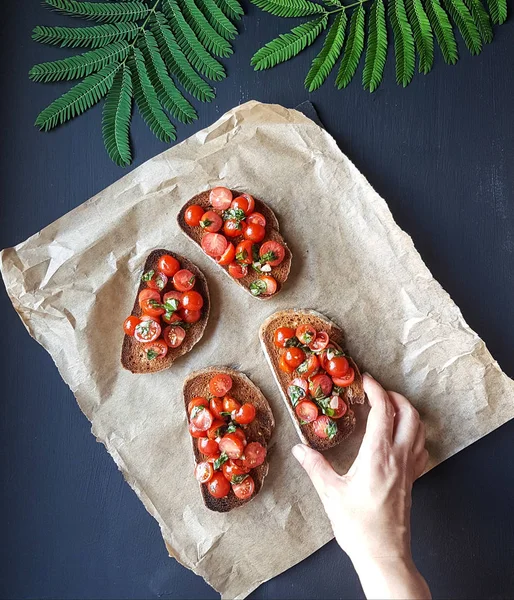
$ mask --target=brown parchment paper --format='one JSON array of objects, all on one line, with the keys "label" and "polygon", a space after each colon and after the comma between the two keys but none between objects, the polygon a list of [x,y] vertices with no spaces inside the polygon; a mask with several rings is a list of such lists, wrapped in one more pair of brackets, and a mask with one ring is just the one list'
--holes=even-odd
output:
[{"label": "brown parchment paper", "polygon": [[[243,598],[260,584],[302,560],[331,539],[332,533],[312,486],[289,451],[299,441],[261,352],[258,336],[259,323],[277,309],[293,307],[315,308],[344,327],[354,359],[388,387],[405,393],[418,408],[426,424],[431,468],[514,416],[514,383],[502,372],[477,334],[469,328],[456,305],[430,274],[408,236],[396,225],[386,204],[325,131],[297,111],[251,101],[228,112],[214,124],[148,162],[24,242],[1,253],[1,270],[9,296],[30,334],[47,349],[91,424],[93,434],[103,443],[149,512],[157,519],[170,554],[203,577],[226,598]],[[181,398],[182,380],[191,370],[217,364],[229,365],[244,371],[266,394],[274,412],[277,425],[270,449],[270,473],[260,494],[249,505],[224,515],[206,510],[192,473],[193,460]],[[182,204],[196,193],[219,184],[256,195],[277,211],[282,231],[293,251],[293,270],[282,292],[274,301],[260,302],[229,281],[205,255],[179,231],[174,218]],[[123,319],[130,312],[146,255],[159,246],[188,256],[205,272],[211,290],[212,312],[203,340],[168,371],[150,375],[133,375],[120,367]],[[328,455],[341,472],[353,461],[363,427],[362,417],[359,431]],[[246,542],[243,553],[236,541],[242,533]]]}]

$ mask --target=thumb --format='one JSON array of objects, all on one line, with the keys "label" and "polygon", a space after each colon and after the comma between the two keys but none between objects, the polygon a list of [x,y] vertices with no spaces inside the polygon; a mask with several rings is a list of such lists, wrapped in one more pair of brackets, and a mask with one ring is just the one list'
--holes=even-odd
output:
[{"label": "thumb", "polygon": [[339,477],[328,461],[317,451],[303,444],[298,444],[293,447],[292,452],[295,457],[302,466],[310,478],[316,490],[321,497],[327,486]]}]

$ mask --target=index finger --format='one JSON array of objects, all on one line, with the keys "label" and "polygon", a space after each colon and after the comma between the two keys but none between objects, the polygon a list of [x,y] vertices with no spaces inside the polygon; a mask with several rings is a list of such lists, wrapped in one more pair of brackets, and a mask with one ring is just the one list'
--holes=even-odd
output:
[{"label": "index finger", "polygon": [[366,373],[363,377],[363,386],[368,398],[371,408],[369,414],[365,433],[363,443],[370,443],[382,439],[392,444],[395,412],[387,393],[376,380]]}]

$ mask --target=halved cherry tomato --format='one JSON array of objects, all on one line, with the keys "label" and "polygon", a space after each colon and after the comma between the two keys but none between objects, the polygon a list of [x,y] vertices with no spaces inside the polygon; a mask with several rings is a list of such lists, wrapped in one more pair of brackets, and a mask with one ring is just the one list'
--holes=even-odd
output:
[{"label": "halved cherry tomato", "polygon": [[247,224],[258,224],[265,228],[266,226],[266,218],[261,213],[257,212],[254,212],[247,216],[246,221]]},{"label": "halved cherry tomato", "polygon": [[198,292],[193,290],[184,293],[182,299],[182,307],[185,309],[192,310],[196,311],[201,309],[203,305],[204,301],[202,295]]},{"label": "halved cherry tomato", "polygon": [[145,314],[142,314],[142,315],[140,318],[141,321],[146,321],[151,320],[157,322],[155,323],[161,324],[160,318],[158,317]]},{"label": "halved cherry tomato", "polygon": [[208,400],[204,397],[194,397],[188,404],[187,410],[190,415],[193,409],[194,408],[198,406],[202,406],[206,408],[210,405],[209,404]]},{"label": "halved cherry tomato", "polygon": [[259,253],[261,260],[266,257],[265,263],[270,265],[272,267],[278,266],[285,258],[285,248],[281,244],[275,241],[271,240],[270,241],[264,242],[261,247]]},{"label": "halved cherry tomato", "polygon": [[302,365],[298,366],[297,373],[303,377],[308,378],[315,374],[320,367],[320,363],[317,354],[310,354]]},{"label": "halved cherry tomato", "polygon": [[181,269],[174,275],[173,280],[173,284],[176,290],[181,292],[185,292],[190,290],[194,287],[196,279],[195,275],[190,271],[186,269]]},{"label": "halved cherry tomato", "polygon": [[288,327],[280,327],[275,330],[274,335],[274,343],[276,347],[284,348],[287,341],[295,336],[295,329]]},{"label": "halved cherry tomato", "polygon": [[244,478],[242,482],[236,484],[232,484],[232,489],[237,498],[245,500],[251,497],[254,492],[255,488],[255,484],[253,478],[249,475]]},{"label": "halved cherry tomato", "polygon": [[344,377],[349,369],[349,364],[347,359],[343,356],[335,356],[326,362],[326,370],[331,376],[336,377]]},{"label": "halved cherry tomato", "polygon": [[248,240],[244,240],[238,244],[235,250],[235,257],[238,262],[244,264],[251,264],[253,261],[253,245],[252,241]]},{"label": "halved cherry tomato", "polygon": [[232,387],[233,381],[229,374],[219,373],[212,377],[209,383],[209,390],[212,395],[217,397],[221,397],[225,396]]},{"label": "halved cherry tomato", "polygon": [[305,352],[301,348],[295,347],[286,348],[286,349],[283,355],[286,363],[294,369],[303,363],[305,359]]},{"label": "halved cherry tomato", "polygon": [[333,355],[337,350],[334,344],[330,342],[324,350],[319,354],[320,364],[323,369],[326,370],[327,363],[329,359],[328,356],[333,356]]},{"label": "halved cherry tomato", "polygon": [[211,463],[212,465],[219,457],[220,459],[221,454],[219,451],[218,453],[211,456],[209,456],[206,458],[207,462]]},{"label": "halved cherry tomato", "polygon": [[223,399],[223,412],[228,413],[232,413],[233,411],[237,411],[241,408],[241,404],[236,400],[233,398],[229,396],[225,396]]},{"label": "halved cherry tomato", "polygon": [[250,194],[244,193],[240,195],[248,200],[248,209],[246,213],[248,215],[252,214],[255,209],[255,202],[254,198]]},{"label": "halved cherry tomato", "polygon": [[233,417],[236,423],[241,424],[248,424],[252,422],[255,418],[256,414],[256,410],[254,406],[249,403],[245,403],[236,411]]},{"label": "halved cherry tomato", "polygon": [[215,420],[210,428],[207,433],[207,438],[216,440],[215,439],[221,436],[226,426],[226,424],[223,420],[219,419],[221,420]]},{"label": "halved cherry tomato", "polygon": [[342,417],[347,413],[348,407],[344,400],[339,396],[335,395],[330,398],[329,407],[332,413],[331,418],[337,419]]},{"label": "halved cherry tomato", "polygon": [[231,204],[231,208],[236,210],[240,209],[241,210],[246,214],[248,214],[249,204],[249,203],[248,199],[244,196],[238,196],[233,200]]},{"label": "halved cherry tomato", "polygon": [[144,351],[148,360],[153,360],[157,358],[161,358],[165,357],[168,351],[168,347],[163,339],[157,339],[154,341],[145,343]]},{"label": "halved cherry tomato", "polygon": [[163,295],[163,304],[165,304],[170,301],[172,300],[176,300],[178,301],[178,305],[177,309],[181,308],[182,306],[182,301],[184,294],[183,292],[175,291],[171,291],[166,293]]},{"label": "halved cherry tomato", "polygon": [[180,268],[180,264],[178,260],[172,256],[166,254],[161,256],[158,262],[158,269],[168,277],[172,277]]},{"label": "halved cherry tomato", "polygon": [[[233,476],[237,476],[244,475],[248,473],[248,468],[241,465],[241,466],[237,464],[236,465],[236,461],[230,460],[223,464],[222,469],[224,475],[228,481],[232,482]],[[238,462],[242,461],[237,461]]]},{"label": "halved cherry tomato", "polygon": [[135,328],[134,333],[134,337],[137,341],[142,343],[155,341],[160,336],[161,332],[161,328],[160,324],[153,320],[149,320],[141,321]]},{"label": "halved cherry tomato", "polygon": [[243,231],[243,228],[241,222],[235,219],[229,219],[224,222],[223,230],[224,234],[229,237],[237,237],[241,235]]},{"label": "halved cherry tomato", "polygon": [[221,472],[215,472],[211,479],[208,481],[207,486],[209,492],[213,497],[218,498],[222,498],[226,497],[229,493],[231,487],[229,482]]},{"label": "halved cherry tomato", "polygon": [[147,288],[141,291],[138,297],[139,306],[145,314],[152,316],[158,317],[166,311],[160,306],[161,302],[161,298],[158,291]]},{"label": "halved cherry tomato", "polygon": [[126,335],[133,336],[134,334],[135,327],[140,323],[141,319],[138,317],[132,315],[126,318],[123,325],[123,328]]},{"label": "halved cherry tomato", "polygon": [[256,223],[251,223],[246,225],[247,226],[244,232],[244,237],[249,240],[255,243],[260,243],[264,239],[265,235],[265,229],[263,226]]},{"label": "halved cherry tomato", "polygon": [[186,210],[184,216],[186,223],[190,226],[199,226],[201,218],[205,212],[204,208],[198,205],[190,205]]},{"label": "halved cherry tomato", "polygon": [[226,417],[220,413],[224,412],[223,411],[223,399],[215,396],[213,396],[210,401],[210,407],[211,413],[217,418],[215,419],[220,419],[222,420]]},{"label": "halved cherry tomato", "polygon": [[228,268],[229,273],[232,277],[236,279],[240,279],[244,277],[248,274],[248,267],[246,264],[242,265],[236,262],[232,262]]},{"label": "halved cherry tomato", "polygon": [[297,405],[295,409],[296,414],[302,422],[308,423],[312,422],[316,420],[318,416],[318,409],[317,405],[313,402],[309,400],[301,400]]},{"label": "halved cherry tomato", "polygon": [[317,397],[320,396],[324,397],[328,397],[332,390],[333,384],[332,379],[327,375],[323,373],[313,376],[309,385],[310,392],[313,397]]},{"label": "halved cherry tomato", "polygon": [[229,461],[242,470],[241,474],[249,473],[251,469],[245,465],[243,460],[239,459]]},{"label": "halved cherry tomato", "polygon": [[206,233],[201,240],[201,246],[205,253],[209,256],[216,258],[223,256],[228,246],[228,242],[226,238],[221,234],[217,233]]},{"label": "halved cherry tomato", "polygon": [[317,334],[316,329],[312,325],[306,324],[302,324],[297,327],[296,332],[296,336],[301,343],[305,345],[309,345],[315,338]]},{"label": "halved cherry tomato", "polygon": [[328,345],[329,341],[329,337],[327,333],[323,331],[319,332],[318,331],[314,340],[310,342],[309,347],[313,352],[319,352],[324,349]]},{"label": "halved cherry tomato", "polygon": [[214,474],[214,470],[212,464],[208,462],[201,462],[196,465],[195,470],[195,476],[197,480],[201,483],[206,483],[211,480]]},{"label": "halved cherry tomato", "polygon": [[183,319],[179,312],[173,312],[171,313],[166,313],[162,315],[162,318],[165,323],[170,324],[183,321]]},{"label": "halved cherry tomato", "polygon": [[291,386],[299,387],[304,391],[304,395],[308,395],[308,383],[307,379],[298,377],[299,378],[294,378],[290,383],[288,387],[288,395],[291,396],[291,392],[290,394],[289,389]]},{"label": "halved cherry tomato", "polygon": [[199,438],[198,443],[198,448],[201,453],[207,456],[213,456],[219,454],[219,450],[218,443],[214,440],[205,437],[203,438]]},{"label": "halved cherry tomato", "polygon": [[177,325],[171,325],[166,327],[163,333],[163,337],[165,341],[170,348],[175,348],[179,347],[182,343],[186,335],[186,331],[181,327]]},{"label": "halved cherry tomato", "polygon": [[154,290],[162,291],[166,285],[168,281],[168,277],[162,272],[158,270],[152,270],[143,274],[142,280],[145,282],[148,288]]},{"label": "halved cherry tomato", "polygon": [[203,431],[198,429],[190,422],[188,426],[189,431],[192,437],[197,438],[201,438],[205,437],[205,431]]},{"label": "halved cherry tomato", "polygon": [[211,189],[209,197],[210,203],[212,207],[218,210],[226,210],[230,207],[232,200],[233,196],[231,191],[227,188],[223,187],[216,187]]},{"label": "halved cherry tomato", "polygon": [[278,285],[277,282],[272,276],[268,275],[264,275],[260,277],[259,278],[260,281],[264,282],[264,283],[266,287],[265,291],[262,292],[263,295],[271,295],[275,293],[277,289]]},{"label": "halved cherry tomato", "polygon": [[237,437],[239,437],[243,443],[244,446],[248,445],[247,444],[246,436],[243,430],[239,428],[235,428],[237,429],[233,432]]},{"label": "halved cherry tomato", "polygon": [[217,213],[213,211],[206,211],[202,216],[200,221],[200,225],[205,231],[214,233],[219,231],[223,225],[223,221],[221,217]]},{"label": "halved cherry tomato", "polygon": [[331,419],[325,415],[320,415],[313,423],[313,430],[317,436],[323,439],[332,439],[336,435],[337,431],[337,424]]},{"label": "halved cherry tomato", "polygon": [[332,377],[334,384],[340,387],[347,387],[351,385],[354,381],[355,375],[354,368],[350,367],[345,375],[341,377]]},{"label": "halved cherry tomato", "polygon": [[229,458],[234,459],[239,459],[243,454],[245,448],[243,442],[238,436],[233,433],[229,433],[222,437],[219,443],[219,448],[222,453],[224,452]]},{"label": "halved cherry tomato", "polygon": [[295,369],[288,364],[285,360],[285,356],[283,355],[282,354],[279,360],[279,368],[284,372],[289,374],[293,373]]},{"label": "halved cherry tomato", "polygon": [[258,442],[250,442],[246,447],[244,451],[243,465],[249,468],[254,468],[264,463],[266,456],[267,452],[265,447]]},{"label": "halved cherry tomato", "polygon": [[210,429],[214,421],[214,418],[211,412],[204,406],[197,406],[192,409],[190,421],[198,430],[206,431]]},{"label": "halved cherry tomato", "polygon": [[199,310],[195,310],[181,309],[180,312],[180,319],[186,323],[194,323],[199,321],[201,317],[201,311]]},{"label": "halved cherry tomato", "polygon": [[228,242],[226,249],[220,257],[216,259],[218,264],[225,266],[227,266],[235,260],[236,251],[233,243]]}]

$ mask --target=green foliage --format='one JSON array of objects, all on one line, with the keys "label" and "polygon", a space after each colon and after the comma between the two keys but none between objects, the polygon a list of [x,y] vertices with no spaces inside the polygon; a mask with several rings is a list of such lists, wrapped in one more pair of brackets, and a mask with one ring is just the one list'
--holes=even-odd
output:
[{"label": "green foliage", "polygon": [[455,22],[471,54],[475,55],[480,53],[482,49],[482,42],[480,34],[471,14],[462,0],[443,0],[449,14]]},{"label": "green foliage", "polygon": [[491,20],[480,0],[466,0],[466,4],[482,38],[485,43],[490,43],[493,38],[493,34]]},{"label": "green foliage", "polygon": [[350,28],[348,37],[344,49],[343,56],[337,76],[335,84],[340,89],[347,86],[352,79],[355,73],[364,47],[365,25],[365,11],[361,2],[353,12],[350,22]]},{"label": "green foliage", "polygon": [[139,30],[138,24],[133,22],[127,23],[120,23],[99,25],[88,27],[45,27],[37,26],[33,31],[32,39],[38,42],[47,44],[73,48],[82,47],[98,48],[110,43],[122,40],[132,41],[136,36]]},{"label": "green foliage", "polygon": [[101,22],[109,22],[107,23],[135,21],[142,19],[147,16],[149,9],[145,3],[140,1],[118,2],[89,2],[77,0],[46,0],[46,4],[62,14],[78,17],[82,17]]},{"label": "green foliage", "polygon": [[404,0],[392,0],[390,5],[388,5],[389,15],[393,31],[395,52],[396,80],[399,85],[407,86],[410,82],[414,73],[415,61],[414,39],[411,27],[408,21],[405,7]]},{"label": "green foliage", "polygon": [[187,21],[196,35],[198,39],[208,51],[220,57],[229,57],[233,52],[230,43],[215,30],[207,19],[204,14],[196,5],[194,0],[179,0],[179,6]]},{"label": "green foliage", "polygon": [[263,10],[279,17],[302,17],[325,12],[324,8],[320,5],[308,0],[252,0],[254,4]]},{"label": "green foliage", "polygon": [[130,70],[125,64],[121,68],[115,76],[104,105],[102,125],[102,131],[105,146],[110,157],[118,166],[125,166],[129,165],[132,159],[131,154],[129,136],[129,132],[132,104],[132,95],[133,91]]},{"label": "green foliage", "polygon": [[429,73],[432,67],[434,54],[432,30],[427,16],[420,0],[406,0],[406,5],[407,13],[414,37],[415,46],[419,56],[419,72],[425,74]]},{"label": "green foliage", "polygon": [[221,11],[230,19],[235,20],[239,20],[243,16],[244,12],[242,8],[237,0],[214,0],[214,4],[216,4]]},{"label": "green foliage", "polygon": [[458,55],[457,46],[450,21],[447,14],[441,6],[439,0],[426,0],[426,11],[434,33],[441,50],[444,60],[449,64],[455,64],[458,59]]},{"label": "green foliage", "polygon": [[507,0],[487,0],[488,5],[491,16],[492,22],[496,24],[500,24],[504,23],[507,17]]},{"label": "green foliage", "polygon": [[365,60],[362,83],[364,88],[372,92],[378,88],[382,79],[387,55],[387,29],[385,15],[385,8],[383,0],[375,0],[371,8],[368,24],[368,35]]}]

